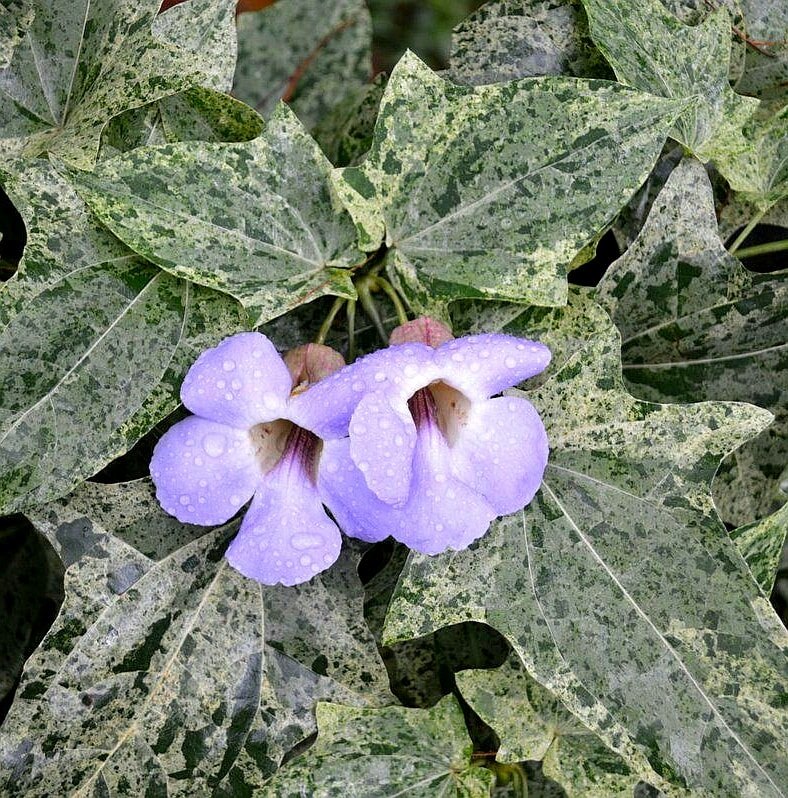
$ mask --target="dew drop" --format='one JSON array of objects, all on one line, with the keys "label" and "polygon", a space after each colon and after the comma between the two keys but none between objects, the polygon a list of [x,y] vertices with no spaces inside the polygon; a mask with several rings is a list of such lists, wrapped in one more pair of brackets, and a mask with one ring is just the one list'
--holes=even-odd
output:
[{"label": "dew drop", "polygon": [[240,505],[241,502],[241,498],[236,494],[232,494],[229,499],[230,504],[235,505]]},{"label": "dew drop", "polygon": [[190,497],[185,494],[180,496],[179,501],[181,505],[185,506],[190,504]]},{"label": "dew drop", "polygon": [[227,359],[223,363],[223,370],[227,372],[233,371],[236,367],[235,361]]},{"label": "dew drop", "polygon": [[256,349],[253,349],[252,354],[253,358],[258,359],[262,357],[263,355],[263,350],[258,348],[254,348]]},{"label": "dew drop", "polygon": [[207,487],[208,483],[207,480],[203,479],[201,479],[198,484],[199,484],[199,486],[203,488]]},{"label": "dew drop", "polygon": [[364,383],[360,381],[355,381],[352,385],[352,390],[356,392],[362,392],[364,389]]},{"label": "dew drop", "polygon": [[192,513],[195,512],[196,508],[192,504],[188,505],[187,510]]},{"label": "dew drop", "polygon": [[390,428],[391,424],[389,419],[382,417],[379,421],[378,427],[382,430],[386,430]]},{"label": "dew drop", "polygon": [[231,383],[231,385],[232,389],[237,391],[241,389],[242,388],[242,384],[240,380],[234,379]]},{"label": "dew drop", "polygon": [[480,369],[480,364],[475,361],[469,364],[469,368],[472,373],[477,373]]},{"label": "dew drop", "polygon": [[339,469],[339,464],[335,461],[329,461],[326,465],[326,470],[330,473],[336,473]]},{"label": "dew drop", "polygon": [[517,364],[517,362],[515,358],[511,356],[510,356],[506,358],[504,362],[507,368],[514,368]]},{"label": "dew drop", "polygon": [[310,565],[312,561],[311,557],[307,554],[303,554],[299,559],[299,561],[302,566],[306,566]]},{"label": "dew drop", "polygon": [[186,446],[190,447],[194,445],[195,442],[194,439],[190,438],[186,440]]},{"label": "dew drop", "polygon": [[232,401],[234,399],[234,395],[230,392],[228,392],[224,394],[224,398],[228,401]]},{"label": "dew drop", "polygon": [[217,388],[222,389],[224,389],[226,385],[226,381],[222,379],[218,380],[217,380],[216,384]]},{"label": "dew drop", "polygon": [[489,350],[485,349],[482,349],[479,353],[479,357],[483,359],[485,359],[489,357]]},{"label": "dew drop", "polygon": [[454,352],[451,356],[451,359],[455,362],[460,363],[464,361],[464,357],[462,353],[458,352]]},{"label": "dew drop", "polygon": [[274,393],[270,392],[265,392],[262,397],[263,403],[267,409],[276,409],[279,405],[279,399]]},{"label": "dew drop", "polygon": [[379,371],[375,373],[374,378],[375,382],[382,382],[386,380],[386,376],[384,372]]},{"label": "dew drop", "polygon": [[435,523],[435,529],[438,533],[439,532],[443,531],[444,527],[445,526],[441,523],[437,523],[436,525]]},{"label": "dew drop", "polygon": [[255,369],[253,372],[253,376],[256,378],[261,378],[262,376],[262,371],[258,369]]},{"label": "dew drop", "polygon": [[401,435],[397,435],[396,437],[395,435],[394,441],[395,445],[399,447],[403,445],[404,443],[404,439]]},{"label": "dew drop", "polygon": [[357,435],[362,436],[366,434],[367,430],[366,426],[357,422],[353,427],[352,432]]},{"label": "dew drop", "polygon": [[195,466],[201,466],[204,464],[204,460],[200,457],[199,456],[194,458],[194,462]]},{"label": "dew drop", "polygon": [[418,367],[414,364],[410,363],[404,367],[404,372],[407,377],[412,377],[416,375],[418,371]]},{"label": "dew drop", "polygon": [[446,482],[446,475],[443,473],[439,473],[435,474],[435,481],[438,483],[442,483]]},{"label": "dew drop", "polygon": [[315,548],[322,546],[324,542],[322,537],[316,534],[304,533],[299,533],[292,536],[290,540],[290,543],[293,548],[299,551]]},{"label": "dew drop", "polygon": [[516,345],[517,350],[522,351],[526,348],[524,344],[521,343]]},{"label": "dew drop", "polygon": [[363,472],[365,472],[369,470],[369,463],[365,461],[361,461],[363,462],[358,463],[358,469]]},{"label": "dew drop", "polygon": [[333,559],[330,554],[324,554],[323,556],[323,560],[326,565],[327,563],[327,565],[332,563]]},{"label": "dew drop", "polygon": [[224,453],[226,444],[226,440],[223,435],[216,433],[211,433],[206,435],[203,441],[203,449],[209,456],[218,457]]}]

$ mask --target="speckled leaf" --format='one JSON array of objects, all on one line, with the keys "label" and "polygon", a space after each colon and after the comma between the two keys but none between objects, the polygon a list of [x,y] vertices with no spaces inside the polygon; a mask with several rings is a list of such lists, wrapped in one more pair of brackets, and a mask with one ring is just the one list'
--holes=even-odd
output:
[{"label": "speckled leaf", "polygon": [[237,524],[213,530],[155,562],[113,534],[108,512],[100,522],[84,515],[84,506],[61,501],[38,509],[32,517],[58,550],[66,565],[66,601],[55,624],[26,667],[23,681],[0,738],[0,790],[4,795],[47,798],[54,796],[181,796],[249,794],[278,767],[284,753],[315,730],[313,708],[319,699],[367,706],[390,700],[385,673],[361,613],[363,593],[356,571],[358,552],[348,548],[334,568],[298,588],[266,588],[232,570],[221,555]]},{"label": "speckled leaf", "polygon": [[[714,512],[708,487],[721,457],[767,425],[771,414],[750,405],[720,402],[663,406],[636,400],[625,391],[621,375],[619,336],[610,323],[601,327],[540,388],[527,394],[545,421],[552,452],[541,491],[526,510],[495,522],[488,534],[469,550],[432,557],[411,555],[392,601],[383,642],[419,636],[442,626],[466,620],[484,621],[505,635],[530,674],[550,691],[638,772],[644,772],[628,747],[633,745],[662,777],[712,796],[777,797],[788,780],[787,723],[784,711],[787,636]],[[577,327],[571,306],[562,314],[573,338]],[[538,336],[539,331],[511,324],[504,328]]]},{"label": "speckled leaf", "polygon": [[34,12],[32,0],[5,0],[0,6],[0,69],[4,69],[10,64],[14,50],[23,39],[34,18]]},{"label": "speckled leaf", "polygon": [[258,324],[326,293],[354,297],[346,268],[359,261],[352,222],[333,193],[329,179],[331,166],[287,106],[281,105],[260,139],[234,144],[186,143],[154,148],[142,148],[98,165],[94,174],[67,170],[71,181],[103,223],[134,250],[171,273],[234,296],[252,312]]},{"label": "speckled leaf", "polygon": [[36,155],[48,150],[86,169],[96,160],[101,133],[110,117],[198,84],[226,90],[235,62],[234,0],[190,0],[157,17],[160,0],[143,0],[131,4],[114,0],[85,0],[56,7],[44,0],[34,0],[35,17],[7,68],[0,71],[0,156]]},{"label": "speckled leaf", "polygon": [[317,798],[377,798],[384,796],[412,795],[421,798],[485,798],[490,795],[493,779],[492,771],[471,764],[473,746],[466,730],[462,711],[454,697],[447,697],[430,709],[392,708],[366,710],[332,704],[320,703],[317,708],[318,738],[311,748],[281,769],[268,785],[269,795],[279,798],[300,798],[305,795]]},{"label": "speckled leaf", "polygon": [[339,179],[341,192],[360,230],[361,246],[374,251],[385,233],[392,269],[405,294],[418,309],[438,298],[484,297],[559,306],[566,301],[566,272],[579,252],[596,238],[649,173],[678,107],[675,103],[634,92],[614,84],[550,77],[472,88],[458,86],[440,78],[410,53],[395,68],[385,91],[370,154],[361,166],[344,169]]},{"label": "speckled leaf", "polygon": [[464,699],[499,736],[501,744],[496,757],[499,762],[512,763],[529,760],[541,762],[544,775],[560,784],[568,798],[610,798],[614,796],[631,796],[639,779],[621,758],[603,744],[601,740],[566,709],[557,698],[530,677],[517,656],[513,654],[499,669],[466,671],[456,674],[457,685]]},{"label": "speckled leaf", "polygon": [[748,271],[723,248],[718,236],[711,185],[701,164],[690,160],[681,164],[673,173],[655,203],[643,229],[630,249],[609,268],[598,288],[599,301],[608,309],[622,334],[624,373],[628,386],[638,396],[653,401],[697,401],[707,399],[749,401],[774,411],[775,423],[757,439],[734,454],[732,459],[746,464],[751,458],[758,466],[757,478],[746,466],[741,473],[725,474],[720,487],[725,495],[727,483],[747,480],[747,489],[735,491],[742,496],[739,508],[726,501],[725,519],[741,526],[771,512],[779,507],[779,478],[788,461],[788,347],[785,322],[788,315],[788,271],[760,275]]},{"label": "speckled leaf", "polygon": [[772,113],[757,114],[743,129],[742,134],[745,143],[742,147],[730,148],[720,152],[715,159],[716,166],[729,182],[732,189],[739,192],[761,212],[765,212],[782,199],[788,196],[788,104]]},{"label": "speckled leaf", "polygon": [[457,82],[480,85],[526,77],[549,75],[567,75],[586,78],[612,78],[610,69],[590,38],[587,19],[580,0],[491,0],[464,20],[453,30],[449,74]]},{"label": "speckled leaf", "polygon": [[6,513],[59,496],[127,450],[158,421],[178,407],[180,384],[186,371],[201,350],[245,326],[245,316],[234,300],[170,276],[141,260],[97,224],[69,185],[44,161],[24,167],[6,186],[27,223],[28,239],[20,270],[0,291],[0,506]]},{"label": "speckled leaf", "polygon": [[387,80],[386,75],[379,75],[374,81],[355,90],[321,119],[313,131],[314,137],[329,160],[336,166],[355,165],[362,161],[371,146],[379,108]]},{"label": "speckled leaf", "polygon": [[[727,241],[732,238],[734,234],[742,230],[759,211],[752,203],[747,201],[741,194],[733,194],[719,213],[719,232],[723,241]],[[760,224],[788,229],[788,199],[784,199],[768,210],[760,220]]]},{"label": "speckled leaf", "polygon": [[363,0],[337,0],[328,4],[319,0],[290,0],[274,4],[258,12],[242,14],[238,19],[238,61],[233,88],[233,94],[268,117],[280,98],[287,100],[307,127],[311,128],[332,108],[348,94],[368,81],[372,74],[371,51],[371,18]]},{"label": "speckled leaf", "polygon": [[736,85],[736,89],[741,93],[770,98],[784,98],[786,85],[788,81],[788,5],[782,0],[737,0],[736,6],[744,14],[744,21],[740,30],[741,34],[746,35],[756,46],[746,46],[743,72]]},{"label": "speckled leaf", "polygon": [[776,575],[788,534],[788,502],[776,512],[760,521],[732,530],[731,535],[748,564],[753,575],[765,594],[769,595],[774,587]]},{"label": "speckled leaf", "polygon": [[101,161],[109,159],[138,147],[167,143],[164,131],[158,102],[141,107],[130,109],[116,116],[104,127],[101,137],[97,160]]},{"label": "speckled leaf", "polygon": [[662,97],[695,99],[677,120],[671,135],[701,157],[710,158],[718,147],[727,147],[731,127],[747,118],[757,108],[757,101],[734,94],[728,83],[730,56],[730,18],[724,9],[717,10],[696,26],[684,25],[657,0],[583,0],[588,16],[593,38],[612,66],[621,82]]}]

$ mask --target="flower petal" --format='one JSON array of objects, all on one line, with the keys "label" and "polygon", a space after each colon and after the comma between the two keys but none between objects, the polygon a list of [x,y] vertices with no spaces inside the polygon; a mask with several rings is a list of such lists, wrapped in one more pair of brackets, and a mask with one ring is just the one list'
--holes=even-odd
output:
[{"label": "flower petal", "polygon": [[433,361],[434,350],[424,344],[411,343],[380,350],[366,356],[325,378],[291,400],[287,417],[297,424],[311,431],[325,440],[345,437],[348,433],[350,420],[358,404],[367,394],[383,390],[395,392],[403,397],[403,403],[418,389],[437,377]]},{"label": "flower petal", "polygon": [[214,525],[226,522],[251,498],[259,479],[259,473],[250,439],[246,432],[195,416],[191,416],[179,422],[169,429],[156,445],[151,462],[151,475],[156,486],[158,500],[165,510],[182,522],[204,525]]},{"label": "flower petal", "polygon": [[548,441],[544,426],[537,412],[529,402],[521,397],[507,396],[474,403],[462,432],[452,449],[453,465],[460,479],[486,498],[499,514],[508,514],[523,508],[532,500],[540,486],[548,458]]},{"label": "flower petal", "polygon": [[269,339],[260,333],[251,332],[236,334],[222,341],[219,345],[202,353],[186,375],[181,390],[183,404],[196,415],[237,428],[247,429],[258,423],[270,421],[282,417],[292,386],[292,378],[282,359]]},{"label": "flower petal", "polygon": [[442,344],[435,352],[435,362],[440,369],[444,380],[473,400],[489,397],[515,385],[543,371],[551,360],[550,350],[540,343],[502,334],[483,334],[455,339]]},{"label": "flower petal", "polygon": [[264,584],[271,585],[279,583],[290,586],[307,581],[330,566],[340,556],[341,536],[336,524],[326,515],[316,488],[295,457],[286,457],[270,472],[265,476],[256,493],[237,536],[230,544],[226,556],[231,565],[243,574]]},{"label": "flower petal", "polygon": [[363,473],[367,486],[380,499],[390,505],[402,505],[407,499],[410,491],[413,454],[417,435],[415,425],[407,404],[407,399],[394,392],[369,393],[358,405],[350,422],[350,453],[358,469]]},{"label": "flower petal", "polygon": [[414,459],[414,482],[408,502],[403,508],[395,508],[379,500],[367,487],[363,475],[353,464],[347,439],[329,442],[324,446],[318,480],[324,500],[346,534],[372,543],[390,535],[421,553],[436,554],[448,548],[463,549],[486,532],[496,513],[486,500],[451,474],[448,448],[439,433],[420,435]]}]

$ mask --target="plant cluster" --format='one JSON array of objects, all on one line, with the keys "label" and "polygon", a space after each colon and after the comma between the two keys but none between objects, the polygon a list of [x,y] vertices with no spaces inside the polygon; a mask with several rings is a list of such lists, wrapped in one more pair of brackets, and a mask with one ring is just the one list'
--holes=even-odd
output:
[{"label": "plant cluster", "polygon": [[[6,201],[0,296],[0,510],[19,549],[3,568],[5,605],[0,686],[10,708],[0,731],[0,794],[11,796],[366,796],[667,795],[779,798],[788,786],[787,631],[770,603],[788,526],[788,270],[779,268],[788,246],[788,6],[778,0],[491,0],[454,29],[448,69],[438,73],[409,51],[388,74],[371,75],[371,15],[362,0],[282,0],[236,16],[236,0],[187,0],[161,11],[159,0],[15,0],[0,7],[0,180]],[[38,646],[32,610],[63,601]],[[14,252],[13,219],[26,231]]]}]

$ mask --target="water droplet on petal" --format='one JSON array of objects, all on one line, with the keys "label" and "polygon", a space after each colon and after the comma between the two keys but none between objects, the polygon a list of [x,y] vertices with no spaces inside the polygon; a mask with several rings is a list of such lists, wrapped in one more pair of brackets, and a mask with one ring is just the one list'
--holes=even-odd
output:
[{"label": "water droplet on petal", "polygon": [[329,554],[324,554],[323,556],[323,560],[325,564],[331,564],[333,560],[332,556]]},{"label": "water droplet on petal", "polygon": [[369,463],[365,461],[361,461],[363,462],[358,463],[358,469],[363,472],[366,472],[369,468]]},{"label": "water droplet on petal", "polygon": [[384,372],[375,372],[374,379],[377,382],[381,382],[386,380],[386,376]]},{"label": "water droplet on petal", "polygon": [[352,390],[356,392],[360,392],[364,390],[364,383],[360,381],[355,381],[352,385]]},{"label": "water droplet on petal", "polygon": [[199,456],[194,458],[194,462],[195,466],[201,466],[204,464],[204,460],[200,457]]},{"label": "water droplet on petal", "polygon": [[435,481],[438,483],[444,483],[446,480],[446,475],[442,473],[439,473],[435,474]]},{"label": "water droplet on petal", "polygon": [[418,367],[413,363],[409,363],[404,367],[404,372],[407,377],[412,377],[416,375],[418,371]]},{"label": "water droplet on petal", "polygon": [[456,362],[460,363],[464,361],[464,357],[462,353],[458,352],[454,352],[451,356],[451,359],[455,362]]},{"label": "water droplet on petal", "polygon": [[438,533],[439,532],[443,531],[444,527],[445,526],[441,523],[437,523],[436,525],[435,523],[435,529]]},{"label": "water droplet on petal", "polygon": [[207,480],[203,479],[200,479],[198,485],[199,483],[199,486],[204,488],[207,487],[208,483]]},{"label": "water droplet on petal", "polygon": [[235,379],[231,383],[231,388],[237,391],[242,388],[242,384],[240,380]]},{"label": "water droplet on petal", "polygon": [[223,435],[216,433],[211,433],[206,435],[203,441],[203,449],[209,456],[218,457],[224,453],[226,444],[226,440]]},{"label": "water droplet on petal", "polygon": [[190,504],[190,497],[185,494],[180,496],[179,501],[181,505],[185,506]]},{"label": "water droplet on petal", "polygon": [[507,357],[506,357],[504,362],[507,368],[514,368],[517,364],[517,362],[515,358],[511,356]]},{"label": "water droplet on petal", "polygon": [[489,357],[489,350],[485,349],[482,349],[479,353],[479,357],[483,359],[485,359]]},{"label": "water droplet on petal", "polygon": [[516,345],[517,350],[522,351],[526,348],[524,344],[521,343]]},{"label": "water droplet on petal", "polygon": [[223,362],[223,370],[227,372],[234,370],[237,367],[234,361],[228,359]]},{"label": "water droplet on petal", "polygon": [[274,393],[270,392],[265,392],[262,397],[263,403],[267,409],[274,409],[278,407],[280,403],[278,397]]},{"label": "water droplet on petal", "polygon": [[229,502],[233,505],[240,505],[241,501],[241,498],[236,494],[232,494],[229,499]]},{"label": "water droplet on petal", "polygon": [[230,392],[226,392],[224,396],[227,401],[231,401],[234,399],[234,395]]},{"label": "water droplet on petal", "polygon": [[475,361],[469,364],[469,368],[472,373],[477,373],[480,369],[480,364]]},{"label": "water droplet on petal", "polygon": [[312,560],[310,556],[306,554],[303,554],[299,559],[300,564],[303,566],[307,566],[311,564]]},{"label": "water droplet on petal", "polygon": [[224,389],[226,385],[226,381],[224,380],[217,380],[216,386],[220,389]]},{"label": "water droplet on petal", "polygon": [[383,430],[389,429],[391,425],[390,420],[384,417],[382,417],[379,421],[379,427],[382,431]]},{"label": "water droplet on petal", "polygon": [[330,473],[336,473],[339,469],[339,464],[335,461],[328,461],[325,466],[326,470]]},{"label": "water droplet on petal", "polygon": [[366,434],[367,430],[366,426],[359,423],[353,424],[352,432],[357,435],[362,436]]},{"label": "water droplet on petal", "polygon": [[404,439],[401,435],[397,435],[394,439],[394,442],[397,447],[402,446],[404,443]]},{"label": "water droplet on petal", "polygon": [[299,533],[292,536],[290,540],[291,546],[295,549],[301,551],[308,549],[317,548],[323,545],[324,541],[320,535],[307,533]]}]

